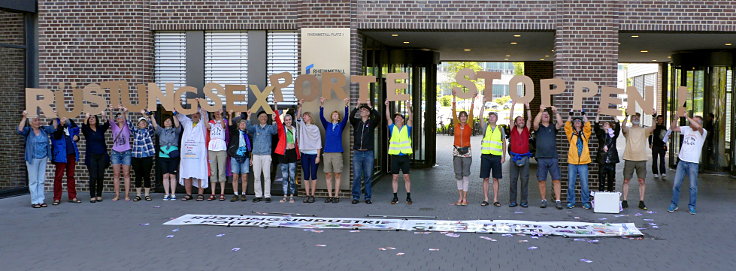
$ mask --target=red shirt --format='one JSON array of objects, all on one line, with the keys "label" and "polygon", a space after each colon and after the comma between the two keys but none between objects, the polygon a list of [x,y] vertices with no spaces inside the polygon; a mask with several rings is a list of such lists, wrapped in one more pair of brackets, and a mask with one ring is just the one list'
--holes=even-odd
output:
[{"label": "red shirt", "polygon": [[530,132],[528,128],[524,127],[520,134],[517,128],[518,127],[514,126],[511,129],[510,137],[511,151],[518,154],[523,154],[529,152],[529,144]]}]

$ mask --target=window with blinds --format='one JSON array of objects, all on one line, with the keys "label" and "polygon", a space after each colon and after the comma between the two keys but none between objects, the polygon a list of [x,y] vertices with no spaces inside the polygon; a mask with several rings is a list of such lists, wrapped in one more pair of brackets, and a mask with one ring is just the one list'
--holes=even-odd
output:
[{"label": "window with blinds", "polygon": [[[267,76],[277,73],[288,72],[292,74],[294,81],[299,74],[298,59],[298,36],[297,32],[291,31],[269,31],[267,35]],[[281,90],[283,94],[284,98],[283,104],[288,105],[297,105],[297,99],[294,93],[294,84],[291,84],[290,86]],[[269,98],[269,102],[272,102],[273,94]]]},{"label": "window with blinds", "polygon": [[154,52],[155,56],[154,79],[156,83],[160,88],[167,96],[165,83],[173,83],[176,89],[186,85],[186,37],[185,32],[155,32],[154,37]]},{"label": "window with blinds", "polygon": [[[230,84],[235,85],[247,85],[248,69],[248,38],[247,31],[233,31],[221,32],[205,32],[205,83],[217,83],[223,86]],[[245,91],[236,91],[235,94],[243,95],[247,101],[248,87]],[[218,93],[224,105],[225,103],[225,93]],[[239,99],[235,104],[248,104],[243,99]]]}]

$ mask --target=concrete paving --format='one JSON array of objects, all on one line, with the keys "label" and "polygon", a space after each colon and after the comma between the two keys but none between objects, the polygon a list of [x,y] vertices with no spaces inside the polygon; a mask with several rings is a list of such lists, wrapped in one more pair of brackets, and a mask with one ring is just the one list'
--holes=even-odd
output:
[{"label": "concrete paving", "polygon": [[[457,199],[449,150],[439,150],[437,167],[412,172],[414,205],[403,205],[403,185],[399,185],[401,204],[390,205],[391,194],[390,177],[385,177],[375,185],[372,205],[361,203],[353,206],[346,198],[337,204],[317,202],[313,204],[285,203],[163,201],[157,193],[153,202],[112,202],[108,193],[103,203],[88,203],[87,193],[80,193],[83,204],[66,203],[41,209],[31,209],[28,195],[0,200],[0,262],[3,270],[229,270],[585,270],[732,270],[736,261],[732,256],[736,248],[736,197],[736,181],[728,177],[715,175],[699,175],[698,214],[693,216],[686,213],[687,192],[683,193],[680,212],[666,213],[674,171],[669,172],[667,182],[648,180],[647,201],[651,214],[634,208],[625,210],[622,217],[606,214],[597,214],[581,208],[559,210],[552,208],[541,209],[537,205],[539,197],[535,182],[530,185],[530,208],[508,208],[508,182],[502,182],[500,197],[504,207],[481,207],[481,183],[477,176],[479,169],[478,154],[474,155],[469,206],[462,207],[450,205]],[[253,212],[295,212],[328,217],[362,217],[368,214],[435,216],[440,219],[509,219],[547,221],[586,221],[633,222],[644,229],[644,239],[600,238],[597,244],[560,237],[504,237],[500,235],[462,234],[457,238],[435,233],[421,235],[410,232],[391,232],[326,230],[322,233],[306,232],[300,229],[288,229],[203,226],[162,226],[165,221],[183,214],[253,214]],[[449,146],[451,137],[439,136],[437,146]],[[632,184],[632,195],[636,195],[637,184]],[[480,236],[488,236],[498,241],[483,240]],[[660,227],[654,230],[648,223],[655,223]],[[397,248],[382,251],[386,247]]]}]

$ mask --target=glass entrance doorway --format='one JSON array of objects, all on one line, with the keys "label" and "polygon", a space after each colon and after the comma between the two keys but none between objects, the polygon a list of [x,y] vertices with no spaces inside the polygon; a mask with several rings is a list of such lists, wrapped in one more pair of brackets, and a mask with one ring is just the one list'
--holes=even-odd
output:
[{"label": "glass entrance doorway", "polygon": [[[733,138],[734,133],[733,116],[736,111],[733,101],[733,95],[735,81],[733,74],[735,66],[734,53],[726,51],[690,51],[676,53],[672,57],[668,107],[670,112],[676,112],[679,101],[677,101],[677,86],[686,86],[688,90],[688,96],[686,102],[687,113],[696,116],[703,116],[703,126],[708,132],[701,157],[701,169],[714,172],[729,172],[736,175],[736,163],[734,155],[736,148]],[[679,140],[674,140],[670,146],[670,164],[675,165],[681,142],[681,136]],[[684,121],[679,125],[687,125]]]}]

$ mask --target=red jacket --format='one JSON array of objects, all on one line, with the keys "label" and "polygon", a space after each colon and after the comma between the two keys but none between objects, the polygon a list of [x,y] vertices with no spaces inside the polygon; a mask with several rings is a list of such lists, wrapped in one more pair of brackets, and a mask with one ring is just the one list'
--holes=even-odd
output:
[{"label": "red jacket", "polygon": [[[281,122],[279,111],[275,109],[275,121],[277,125],[278,141],[276,148],[274,152],[280,155],[284,155],[285,153],[287,141],[286,136],[284,124]],[[300,153],[298,147],[298,141],[296,132],[294,136],[295,144],[295,148],[297,159],[300,159]]]}]

